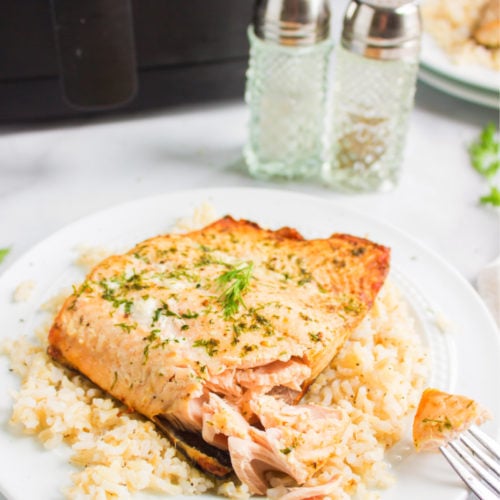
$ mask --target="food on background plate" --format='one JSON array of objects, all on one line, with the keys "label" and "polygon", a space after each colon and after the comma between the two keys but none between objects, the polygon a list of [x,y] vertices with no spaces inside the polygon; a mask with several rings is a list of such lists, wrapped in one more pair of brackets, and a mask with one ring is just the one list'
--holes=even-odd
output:
[{"label": "food on background plate", "polygon": [[[170,234],[145,241],[124,255],[110,257],[97,266],[67,300],[55,320],[49,335],[49,354],[66,365],[76,369],[126,405],[155,421],[200,468],[222,478],[233,470],[254,494],[265,494],[271,486],[291,486],[298,499],[327,494],[337,487],[338,473],[325,473],[323,465],[349,424],[344,411],[313,404],[295,406],[314,379],[323,371],[370,309],[389,271],[389,249],[364,239],[346,235],[334,235],[327,239],[305,240],[295,229],[265,230],[250,222],[225,217],[201,230],[181,235]],[[294,486],[303,486],[303,492],[295,492]]]},{"label": "food on background plate", "polygon": [[500,46],[499,42],[500,32],[500,0],[425,0],[421,8],[424,28],[445,52],[454,63],[461,64],[477,64],[495,70],[500,70]]},{"label": "food on background plate", "polygon": [[413,422],[413,434],[414,444],[417,451],[437,450],[442,445],[456,438],[473,424],[479,425],[491,418],[489,412],[472,399],[461,395],[450,394],[433,388],[428,388],[423,393]]},{"label": "food on background plate", "polygon": [[478,43],[486,47],[492,48],[500,48],[500,0],[489,0],[483,5],[477,22],[473,32],[473,36]]}]

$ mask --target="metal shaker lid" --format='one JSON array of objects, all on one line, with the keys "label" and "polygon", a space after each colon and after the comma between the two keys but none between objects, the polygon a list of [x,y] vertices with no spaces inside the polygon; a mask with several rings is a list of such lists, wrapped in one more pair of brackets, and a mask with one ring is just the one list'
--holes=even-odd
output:
[{"label": "metal shaker lid", "polygon": [[264,40],[275,42],[281,45],[294,46],[308,46],[321,42],[329,37],[330,19],[329,0],[257,0],[254,14],[253,25],[256,36]]},{"label": "metal shaker lid", "polygon": [[411,57],[415,58],[419,55],[420,39],[422,28],[419,8],[417,0],[351,0],[345,13],[341,43],[344,48],[370,58],[386,60],[406,58]]}]

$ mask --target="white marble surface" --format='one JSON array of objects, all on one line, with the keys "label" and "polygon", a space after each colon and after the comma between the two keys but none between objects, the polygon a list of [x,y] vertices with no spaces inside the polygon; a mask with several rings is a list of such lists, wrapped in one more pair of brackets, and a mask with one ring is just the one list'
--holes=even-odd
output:
[{"label": "white marble surface", "polygon": [[188,188],[224,186],[268,186],[307,192],[331,199],[376,217],[406,231],[440,254],[473,283],[480,268],[500,253],[500,225],[496,212],[478,205],[478,197],[486,191],[486,185],[469,164],[467,147],[487,121],[498,121],[498,113],[445,95],[420,83],[407,143],[401,183],[395,191],[387,194],[344,195],[313,183],[274,184],[252,179],[246,173],[241,158],[241,149],[246,137],[247,110],[241,102],[220,103],[192,108],[180,108],[146,116],[123,117],[115,120],[97,122],[52,124],[35,128],[0,128],[0,247],[10,246],[12,251],[0,267],[0,273],[32,245],[63,226],[87,214],[134,198]]}]

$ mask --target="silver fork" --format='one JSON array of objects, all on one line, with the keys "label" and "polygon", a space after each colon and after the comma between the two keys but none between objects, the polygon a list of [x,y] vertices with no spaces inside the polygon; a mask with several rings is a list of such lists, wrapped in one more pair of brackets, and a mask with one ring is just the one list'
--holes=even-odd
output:
[{"label": "silver fork", "polygon": [[456,439],[440,447],[441,452],[453,468],[474,494],[481,500],[499,500],[500,496],[500,445],[476,426],[472,427],[463,433]]}]

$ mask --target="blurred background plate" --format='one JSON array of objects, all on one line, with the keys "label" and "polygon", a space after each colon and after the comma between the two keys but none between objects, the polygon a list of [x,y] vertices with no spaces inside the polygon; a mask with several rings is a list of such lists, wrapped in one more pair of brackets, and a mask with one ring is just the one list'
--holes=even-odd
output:
[{"label": "blurred background plate", "polygon": [[456,64],[451,61],[448,56],[437,44],[429,34],[424,33],[422,38],[421,61],[421,66],[426,70],[431,71],[457,83],[470,86],[476,87],[480,90],[498,93],[500,86],[500,72],[477,65]]},{"label": "blurred background plate", "polygon": [[419,71],[419,79],[427,84],[448,94],[470,102],[494,109],[500,109],[500,92],[498,89],[495,91],[486,90],[480,87],[469,85],[453,79],[448,78],[421,65]]}]

